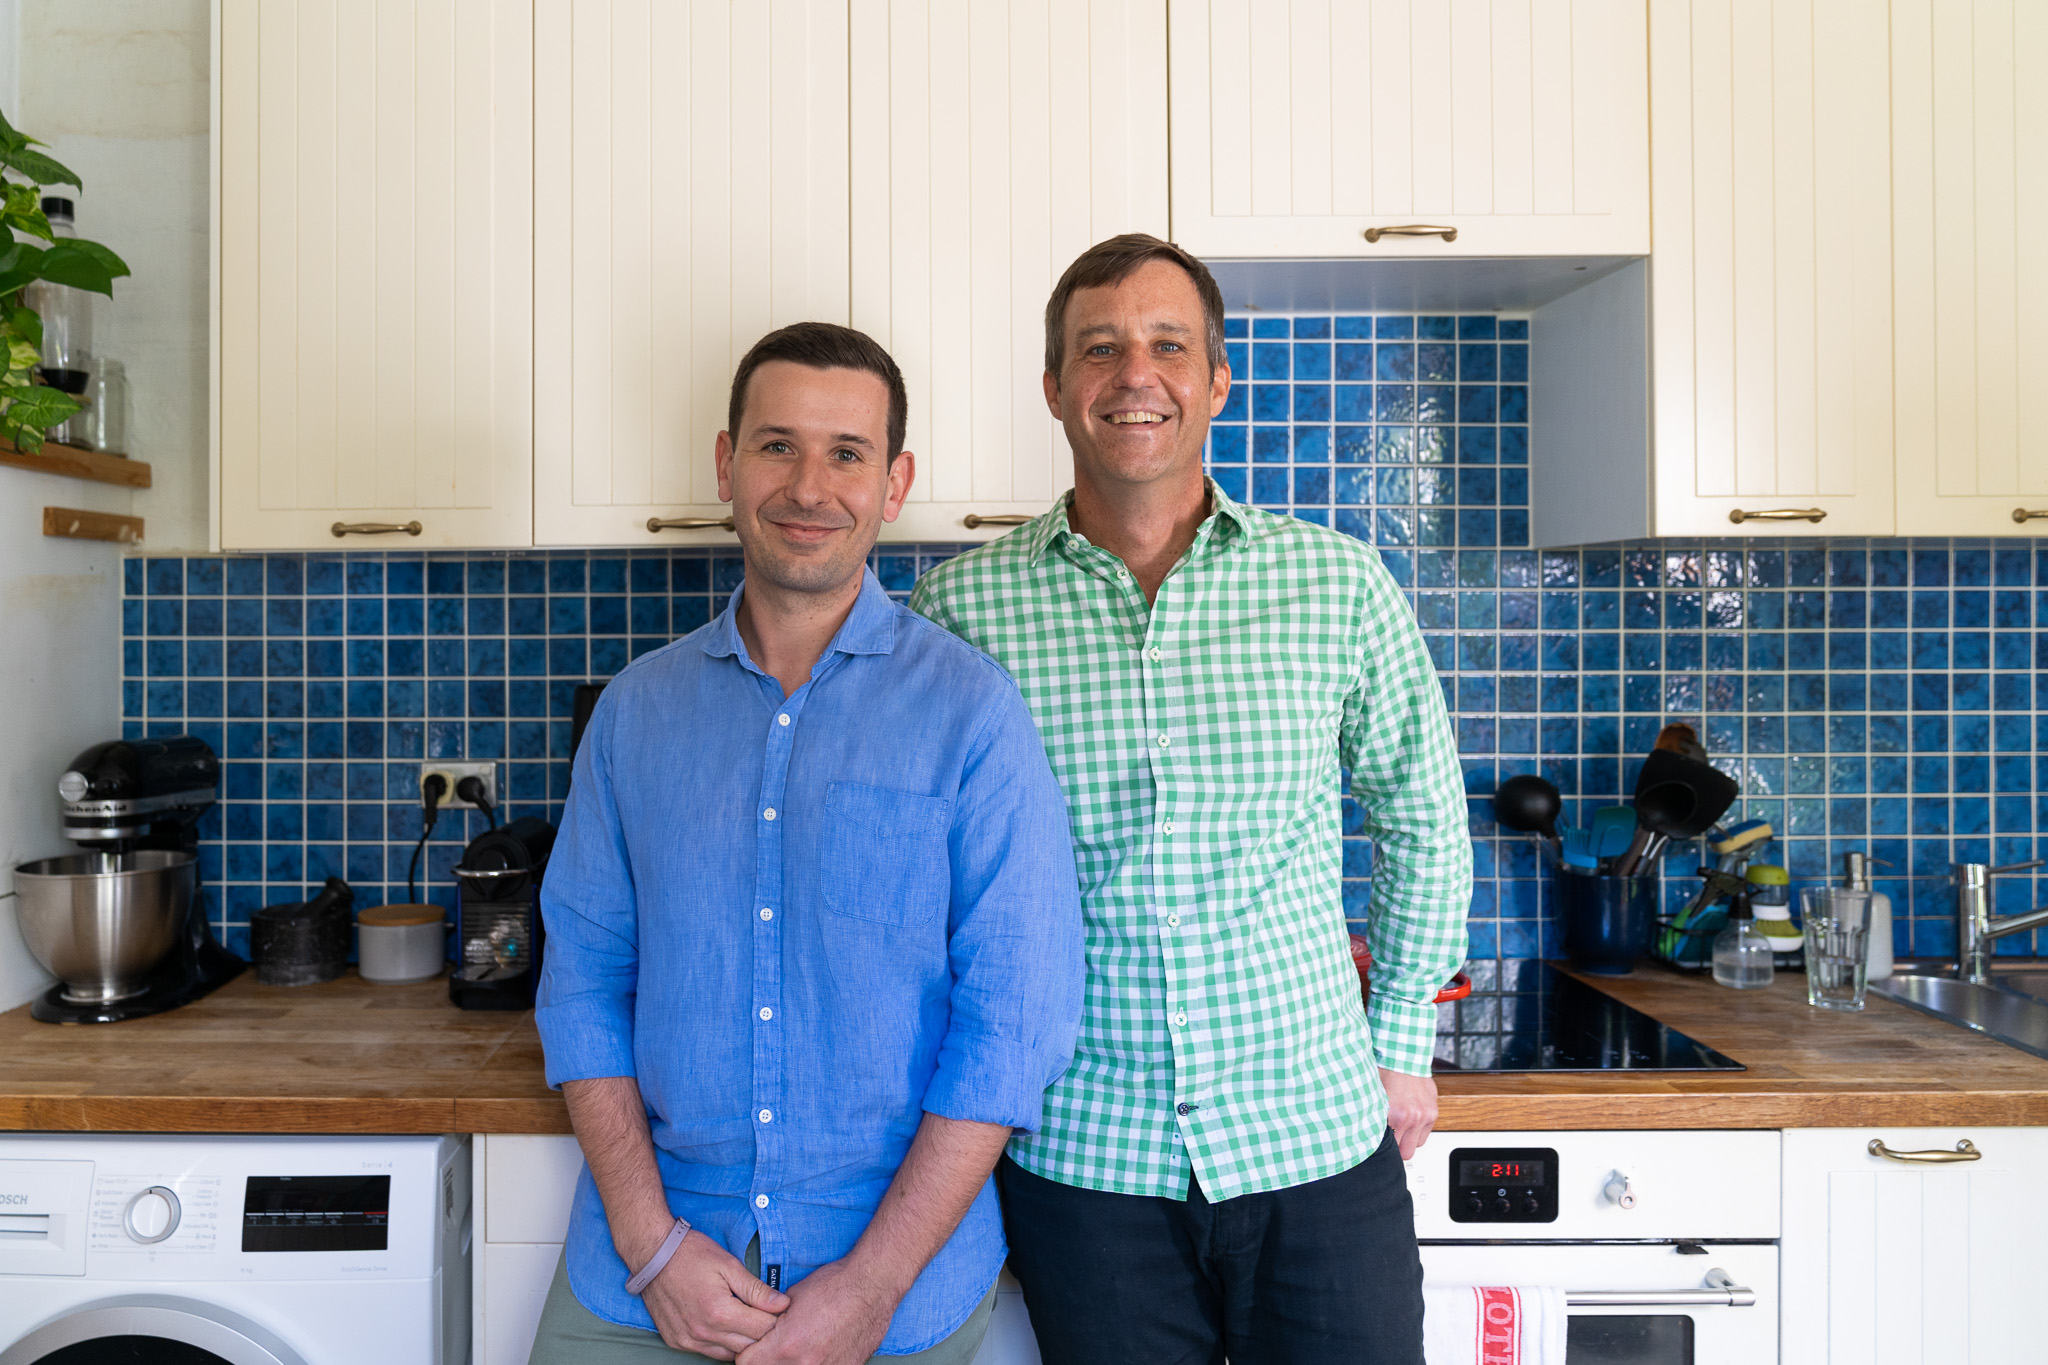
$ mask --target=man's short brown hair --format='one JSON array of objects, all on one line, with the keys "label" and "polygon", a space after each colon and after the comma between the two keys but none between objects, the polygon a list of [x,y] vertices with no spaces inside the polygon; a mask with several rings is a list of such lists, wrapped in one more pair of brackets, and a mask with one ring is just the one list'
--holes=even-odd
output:
[{"label": "man's short brown hair", "polygon": [[1090,247],[1071,263],[1053,290],[1045,311],[1045,369],[1056,377],[1062,372],[1065,352],[1064,313],[1075,291],[1120,284],[1150,260],[1166,260],[1182,268],[1194,283],[1203,306],[1206,356],[1212,372],[1228,363],[1223,333],[1224,306],[1220,289],[1204,263],[1177,245],[1145,233],[1124,233]]},{"label": "man's short brown hair", "polygon": [[735,370],[730,393],[727,429],[736,446],[741,438],[740,429],[748,386],[756,369],[770,361],[786,361],[817,369],[844,368],[869,373],[884,381],[889,393],[887,458],[892,464],[903,448],[907,423],[907,391],[899,368],[884,347],[862,332],[835,324],[811,321],[792,324],[765,335],[750,348]]}]

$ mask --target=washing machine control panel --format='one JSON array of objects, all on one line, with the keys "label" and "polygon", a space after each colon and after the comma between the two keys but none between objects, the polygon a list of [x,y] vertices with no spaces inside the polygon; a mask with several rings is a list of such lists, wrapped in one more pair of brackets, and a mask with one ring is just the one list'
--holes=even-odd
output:
[{"label": "washing machine control panel", "polygon": [[163,1171],[137,1174],[106,1172],[94,1181],[90,1211],[89,1250],[94,1254],[208,1255],[214,1251],[219,1234],[223,1179],[217,1176]]}]

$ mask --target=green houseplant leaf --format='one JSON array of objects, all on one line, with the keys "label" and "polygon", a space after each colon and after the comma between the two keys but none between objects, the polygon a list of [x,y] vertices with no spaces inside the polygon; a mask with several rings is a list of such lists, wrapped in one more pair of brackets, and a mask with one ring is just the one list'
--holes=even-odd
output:
[{"label": "green houseplant leaf", "polygon": [[[46,432],[81,411],[81,405],[66,392],[34,382],[43,338],[42,319],[23,303],[22,289],[38,280],[111,296],[113,280],[131,274],[128,266],[116,253],[99,243],[55,235],[41,207],[44,186],[67,185],[82,189],[82,181],[74,172],[39,148],[43,145],[17,129],[0,112],[0,356],[4,356],[4,369],[0,369],[0,435],[25,451],[39,450]],[[17,233],[49,243],[46,247],[19,238]]]}]

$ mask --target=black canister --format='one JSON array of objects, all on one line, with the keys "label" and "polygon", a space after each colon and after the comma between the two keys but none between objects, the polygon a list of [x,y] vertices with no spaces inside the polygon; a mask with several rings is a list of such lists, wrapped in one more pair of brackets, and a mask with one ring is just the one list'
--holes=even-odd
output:
[{"label": "black canister", "polygon": [[251,952],[259,985],[294,986],[315,984],[335,979],[345,971],[352,930],[353,890],[342,878],[329,877],[322,891],[312,901],[266,906],[251,916]]},{"label": "black canister", "polygon": [[1635,963],[1648,949],[1657,901],[1657,878],[1600,876],[1561,869],[1555,879],[1560,894],[1565,947],[1574,968],[1593,974],[1619,975],[1631,972]]}]

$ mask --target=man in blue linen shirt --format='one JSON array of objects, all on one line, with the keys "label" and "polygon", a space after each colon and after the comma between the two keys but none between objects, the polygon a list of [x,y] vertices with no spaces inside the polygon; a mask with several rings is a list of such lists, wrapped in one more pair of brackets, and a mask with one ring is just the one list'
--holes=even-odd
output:
[{"label": "man in blue linen shirt", "polygon": [[[534,1362],[703,1359],[853,1365],[877,1354],[947,1365],[971,1359],[985,1331],[1005,1247],[991,1171],[1012,1130],[1037,1128],[1044,1090],[1067,1066],[1081,1010],[1081,922],[1065,804],[1016,687],[993,661],[890,600],[864,565],[883,521],[895,519],[913,478],[914,457],[901,449],[907,404],[899,371],[880,345],[846,328],[807,322],[764,337],[738,366],[716,466],[745,556],[745,580],[716,621],[622,670],[603,695],[586,733],[543,893],[548,941],[538,1014],[550,1084],[562,1087],[584,1158],[567,1243],[533,1351]],[[669,1256],[637,1296],[627,1282]]]}]

